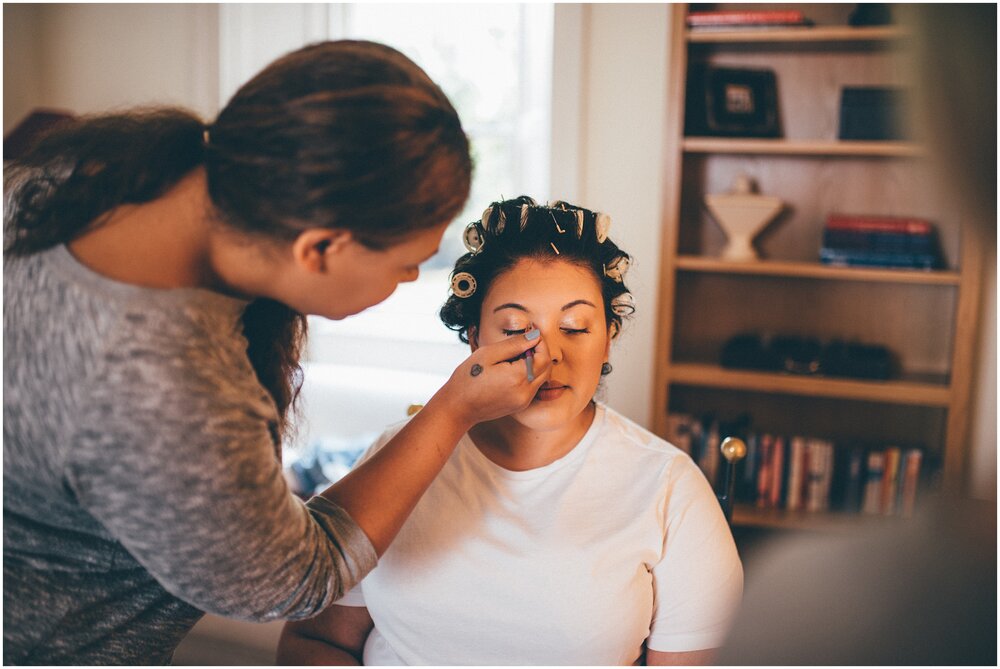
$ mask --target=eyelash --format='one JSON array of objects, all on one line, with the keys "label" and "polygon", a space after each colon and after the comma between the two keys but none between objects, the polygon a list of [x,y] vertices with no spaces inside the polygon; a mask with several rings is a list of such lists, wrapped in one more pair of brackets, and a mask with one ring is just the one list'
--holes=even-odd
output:
[{"label": "eyelash", "polygon": [[[576,335],[588,333],[591,331],[586,328],[579,329],[565,328],[561,328],[564,333],[571,335]],[[502,332],[507,336],[511,336],[524,334],[527,330],[526,327],[525,329],[515,330],[511,330],[503,329]]]}]

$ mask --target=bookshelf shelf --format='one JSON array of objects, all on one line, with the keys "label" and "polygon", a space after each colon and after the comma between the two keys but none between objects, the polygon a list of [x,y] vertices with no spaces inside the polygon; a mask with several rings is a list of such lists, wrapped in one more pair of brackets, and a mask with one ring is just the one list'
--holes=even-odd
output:
[{"label": "bookshelf shelf", "polygon": [[805,140],[696,137],[685,137],[682,142],[683,152],[691,154],[728,154],[777,155],[811,157],[860,157],[915,158],[926,154],[922,145],[909,142],[893,141],[861,141]]},{"label": "bookshelf shelf", "polygon": [[[972,358],[982,252],[963,231],[961,216],[940,192],[924,145],[910,141],[838,141],[843,89],[854,86],[910,87],[913,45],[907,30],[896,26],[857,28],[846,26],[853,5],[814,3],[802,8],[817,26],[689,31],[685,4],[672,7],[665,137],[663,238],[653,405],[653,430],[667,439],[691,437],[674,431],[687,419],[722,430],[779,436],[829,442],[836,456],[904,447],[926,455],[927,477],[946,492],[961,493],[965,483]],[[731,369],[718,364],[725,343],[751,332],[821,341],[837,340],[884,346],[906,374],[902,378],[880,381]],[[776,77],[782,139],[686,136],[685,117],[700,106],[686,104],[687,77],[708,68],[770,69]],[[934,222],[936,241],[949,270],[928,270],[829,266],[817,261],[826,219],[837,212],[859,216],[916,218]],[[727,239],[704,205],[706,195],[729,191],[742,174],[756,182],[760,193],[781,198],[785,210],[753,243],[763,260],[741,264],[720,259]],[[734,525],[820,529],[852,526],[859,520],[852,514],[805,514],[737,507]],[[774,4],[716,3],[714,10],[752,11],[782,8]],[[912,370],[935,370],[936,375],[915,375]]]},{"label": "bookshelf shelf", "polygon": [[793,511],[771,508],[763,509],[745,504],[735,504],[733,511],[733,523],[742,527],[751,527],[769,529],[785,529],[828,532],[853,532],[861,525],[896,522],[898,518],[885,516],[849,513]]},{"label": "bookshelf shelf", "polygon": [[879,282],[924,285],[958,286],[962,276],[956,271],[919,271],[911,270],[830,266],[819,263],[782,261],[763,261],[748,263],[736,263],[702,256],[683,255],[676,258],[676,266],[679,271],[743,275],[749,275],[808,278],[841,281]]},{"label": "bookshelf shelf", "polygon": [[947,384],[912,380],[874,381],[730,369],[713,364],[686,362],[675,362],[670,365],[672,383],[693,386],[763,392],[838,399],[864,400],[876,402],[937,407],[947,407],[951,398],[951,393]]},{"label": "bookshelf shelf", "polygon": [[726,44],[776,43],[812,43],[889,42],[907,38],[907,33],[896,26],[876,27],[855,27],[843,25],[773,28],[718,29],[708,30],[687,30],[686,39],[689,43]]}]

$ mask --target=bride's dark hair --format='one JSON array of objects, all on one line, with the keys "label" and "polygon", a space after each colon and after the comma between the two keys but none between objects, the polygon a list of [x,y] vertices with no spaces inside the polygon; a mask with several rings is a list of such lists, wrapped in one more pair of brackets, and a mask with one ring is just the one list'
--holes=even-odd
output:
[{"label": "bride's dark hair", "polygon": [[446,326],[457,331],[462,342],[468,342],[469,329],[479,325],[482,300],[494,280],[521,260],[528,258],[546,261],[557,259],[573,263],[591,272],[601,286],[605,317],[609,328],[620,331],[623,319],[632,314],[631,298],[622,276],[631,258],[607,236],[606,224],[611,220],[599,213],[561,201],[548,205],[539,205],[527,195],[492,203],[481,220],[469,224],[466,233],[481,242],[480,251],[467,253],[459,258],[452,273],[453,278],[462,273],[470,274],[475,282],[475,290],[465,298],[453,293],[440,310],[440,317]]}]

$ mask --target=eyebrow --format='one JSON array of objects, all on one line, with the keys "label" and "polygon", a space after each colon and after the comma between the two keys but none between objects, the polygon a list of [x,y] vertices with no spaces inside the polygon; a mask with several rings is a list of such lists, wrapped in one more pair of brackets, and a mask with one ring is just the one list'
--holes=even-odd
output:
[{"label": "eyebrow", "polygon": [[[565,311],[570,309],[575,306],[584,305],[590,306],[596,309],[596,306],[590,301],[582,299],[578,299],[568,303],[561,308],[561,311]],[[507,303],[500,305],[494,309],[493,314],[503,309],[514,309],[526,312],[528,311],[524,306],[516,303]]]}]

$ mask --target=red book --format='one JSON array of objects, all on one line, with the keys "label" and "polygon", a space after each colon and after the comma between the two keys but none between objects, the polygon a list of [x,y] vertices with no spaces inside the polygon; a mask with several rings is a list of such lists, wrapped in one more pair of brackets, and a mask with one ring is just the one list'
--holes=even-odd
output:
[{"label": "red book", "polygon": [[933,225],[927,220],[909,217],[869,216],[854,216],[834,213],[828,216],[825,227],[829,230],[849,230],[861,232],[883,232],[916,235],[928,235],[932,233]]},{"label": "red book", "polygon": [[912,516],[914,511],[919,481],[920,469],[922,458],[922,452],[917,449],[912,449],[906,452],[904,461],[903,470],[901,500],[901,513],[904,517],[908,517]]},{"label": "red book", "polygon": [[893,515],[896,511],[895,506],[897,494],[897,488],[901,455],[901,450],[897,447],[892,446],[885,449],[885,467],[883,475],[882,487],[881,512],[886,515]]},{"label": "red book", "polygon": [[771,474],[770,481],[768,506],[772,508],[779,508],[783,484],[784,456],[784,437],[778,436],[774,438],[772,447]]},{"label": "red book", "polygon": [[692,12],[687,15],[687,24],[691,27],[703,27],[708,26],[717,27],[730,26],[734,27],[748,25],[807,25],[807,20],[801,11],[793,10],[765,10],[755,11],[744,10],[740,11],[714,11]]},{"label": "red book", "polygon": [[759,457],[756,506],[759,508],[765,508],[769,505],[770,497],[771,475],[773,467],[773,436],[766,434],[760,437],[759,446]]}]

